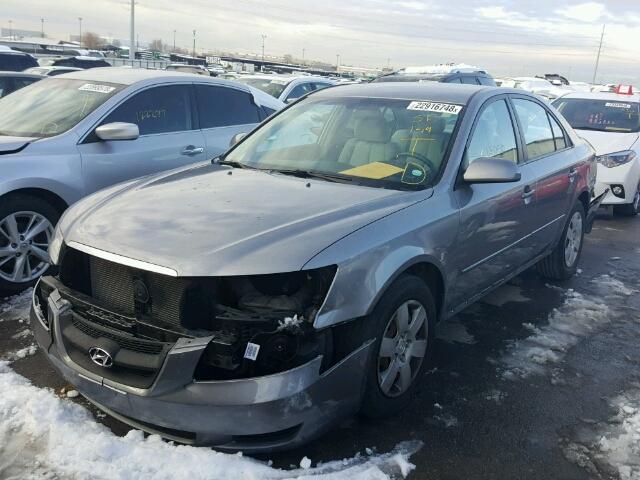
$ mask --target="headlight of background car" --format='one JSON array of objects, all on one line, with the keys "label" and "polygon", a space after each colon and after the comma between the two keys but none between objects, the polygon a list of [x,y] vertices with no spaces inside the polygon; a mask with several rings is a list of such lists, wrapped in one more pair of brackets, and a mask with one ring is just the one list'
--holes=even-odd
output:
[{"label": "headlight of background car", "polygon": [[59,260],[59,256],[63,242],[63,238],[60,226],[60,222],[59,222],[55,229],[55,232],[53,238],[50,243],[48,251],[51,261],[53,265],[57,265]]},{"label": "headlight of background car", "polygon": [[623,165],[630,162],[636,158],[636,152],[628,150],[604,155],[596,157],[597,162],[601,164],[606,167],[611,168]]}]

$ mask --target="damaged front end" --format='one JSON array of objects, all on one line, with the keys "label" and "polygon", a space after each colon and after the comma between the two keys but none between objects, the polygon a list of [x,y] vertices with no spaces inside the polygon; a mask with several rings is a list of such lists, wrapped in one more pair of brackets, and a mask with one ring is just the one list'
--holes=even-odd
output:
[{"label": "damaged front end", "polygon": [[[211,338],[194,372],[194,380],[217,380],[246,378],[267,375],[297,367],[321,355],[327,365],[333,357],[331,330],[318,331],[313,328],[313,322],[336,272],[335,266],[315,270],[267,275],[207,278],[171,277],[122,265],[66,247],[61,256],[58,279],[45,278],[35,295],[43,306],[47,304],[47,294],[55,288],[71,305],[74,321],[64,336],[72,348],[77,347],[83,356],[92,340],[85,337],[101,338],[105,329],[116,332],[110,335],[111,350],[130,350],[138,354],[139,365],[132,364],[130,355],[124,356],[130,369],[144,371],[161,363],[163,358],[146,358],[151,355],[159,355],[180,338]],[[117,352],[114,356],[114,372],[121,364]],[[143,386],[141,380],[137,379],[136,386]],[[81,363],[92,367],[84,358]]]},{"label": "damaged front end", "polygon": [[[202,278],[173,277],[131,267],[67,247],[62,251],[58,277],[43,277],[34,290],[31,320],[36,340],[62,375],[99,408],[134,427],[184,443],[215,446],[221,449],[255,451],[289,448],[314,438],[339,420],[355,413],[359,407],[364,381],[365,366],[372,341],[359,341],[343,325],[317,330],[312,325],[337,272],[334,266],[314,270],[268,275]],[[349,328],[359,322],[347,322]]]}]

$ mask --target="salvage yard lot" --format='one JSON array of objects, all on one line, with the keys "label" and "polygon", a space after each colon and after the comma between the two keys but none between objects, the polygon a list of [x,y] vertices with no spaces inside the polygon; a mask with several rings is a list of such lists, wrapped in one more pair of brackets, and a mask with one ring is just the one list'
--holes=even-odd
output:
[{"label": "salvage yard lot", "polygon": [[[0,364],[0,387],[6,390],[0,398],[0,444],[7,446],[0,453],[0,478],[88,478],[286,478],[299,476],[333,478],[382,478],[407,474],[414,479],[506,478],[603,478],[640,479],[640,220],[605,216],[597,220],[593,233],[587,237],[578,276],[565,283],[549,284],[532,272],[525,272],[440,328],[435,367],[427,373],[415,401],[401,414],[378,422],[355,419],[345,423],[309,445],[288,453],[259,456],[258,460],[181,447],[177,448],[151,437],[143,442],[141,434],[127,434],[130,428],[96,411],[81,397],[67,399],[66,386],[40,352],[35,352],[26,319],[29,295],[0,300],[0,357],[10,363]],[[97,427],[82,410],[69,407],[72,401],[89,409],[94,420],[107,426],[116,435]],[[49,387],[62,399],[61,403],[41,388]],[[30,380],[38,389],[26,385],[13,371]],[[64,459],[55,453],[65,447]],[[412,472],[405,459],[416,465]],[[329,462],[316,469],[317,462]]]}]

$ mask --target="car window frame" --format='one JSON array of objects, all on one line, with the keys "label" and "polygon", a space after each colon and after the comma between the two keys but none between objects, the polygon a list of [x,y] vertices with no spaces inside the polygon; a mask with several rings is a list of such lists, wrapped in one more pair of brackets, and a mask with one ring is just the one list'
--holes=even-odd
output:
[{"label": "car window frame", "polygon": [[[265,107],[258,102],[252,92],[248,89],[240,88],[235,85],[231,85],[202,81],[193,81],[191,91],[192,119],[193,124],[197,126],[197,130],[203,131],[207,131],[216,129],[236,127],[247,125],[259,125],[266,117],[263,108]],[[196,89],[197,84],[198,85],[221,88],[233,90],[243,93],[249,96],[252,104],[256,107],[257,118],[257,122],[241,124],[211,127],[202,128],[200,120],[200,115],[198,107],[198,101]]]},{"label": "car window frame", "polygon": [[482,104],[478,110],[473,121],[470,131],[466,139],[462,158],[460,162],[458,175],[460,179],[466,170],[464,167],[468,149],[477,127],[478,122],[483,113],[489,106],[497,101],[503,100],[505,102],[514,131],[514,137],[516,144],[517,159],[516,164],[518,166],[523,165],[523,153],[524,155],[522,140],[519,135],[518,131],[518,127],[516,123],[515,113],[508,99],[508,94],[501,94],[490,97]]},{"label": "car window frame", "polygon": [[[509,100],[508,101],[514,114],[523,147],[522,150],[524,157],[523,165],[535,162],[539,160],[547,158],[552,155],[575,147],[574,146],[562,124],[549,108],[541,101],[534,97],[515,93],[511,93],[507,95]],[[518,99],[527,100],[537,104],[542,107],[547,114],[547,118],[554,142],[554,151],[548,153],[544,155],[529,159],[526,147],[526,140],[515,109],[515,106],[512,101],[514,99]],[[549,120],[549,117],[554,118],[560,127],[565,139],[566,147],[559,150],[555,149],[555,137],[553,137],[553,128]]]},{"label": "car window frame", "polygon": [[[139,88],[132,91],[128,92],[127,96],[121,99],[92,124],[83,135],[81,135],[77,145],[89,143],[93,143],[102,141],[95,136],[95,131],[99,126],[103,125],[104,120],[118,108],[136,95],[153,88],[172,86],[178,86],[183,85],[189,87],[189,107],[191,111],[191,129],[171,132],[167,132],[143,135],[139,135],[139,138],[146,138],[159,135],[166,135],[189,132],[200,130],[198,122],[194,118],[193,109],[194,95],[193,81],[175,81],[173,82],[165,82],[148,85]],[[131,88],[131,85],[126,86]]]}]

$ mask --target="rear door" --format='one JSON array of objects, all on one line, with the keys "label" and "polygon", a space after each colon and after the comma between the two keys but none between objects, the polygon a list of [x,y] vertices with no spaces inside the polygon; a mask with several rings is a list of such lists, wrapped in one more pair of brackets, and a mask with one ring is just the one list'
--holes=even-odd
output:
[{"label": "rear door", "polygon": [[535,196],[536,174],[532,165],[524,164],[520,139],[512,110],[506,96],[500,96],[485,103],[477,117],[467,145],[462,171],[478,157],[493,157],[506,159],[518,164],[521,175],[521,181],[509,183],[467,184],[459,181],[454,193],[460,212],[461,226],[455,246],[458,277],[453,294],[455,306],[465,304],[475,295],[489,288],[519,268],[531,258],[531,240],[529,235],[533,229],[536,205]]},{"label": "rear door", "polygon": [[511,99],[521,131],[526,165],[534,165],[539,175],[536,188],[537,210],[534,239],[536,254],[541,251],[556,239],[560,229],[564,227],[564,218],[570,207],[570,204],[575,197],[576,182],[578,175],[572,153],[570,140],[552,113],[542,103],[528,97],[513,96]]},{"label": "rear door", "polygon": [[261,121],[259,108],[255,103],[252,95],[247,91],[222,85],[208,84],[195,84],[195,92],[199,125],[205,142],[206,158],[211,159],[226,151],[233,136],[239,133],[248,133]]},{"label": "rear door", "polygon": [[154,86],[137,92],[125,100],[103,119],[100,123],[123,122],[138,124],[140,136],[137,140],[117,141],[101,141],[93,132],[78,146],[82,159],[86,194],[118,182],[177,167],[206,159],[202,132],[195,128],[194,116],[191,105],[191,83]]}]

